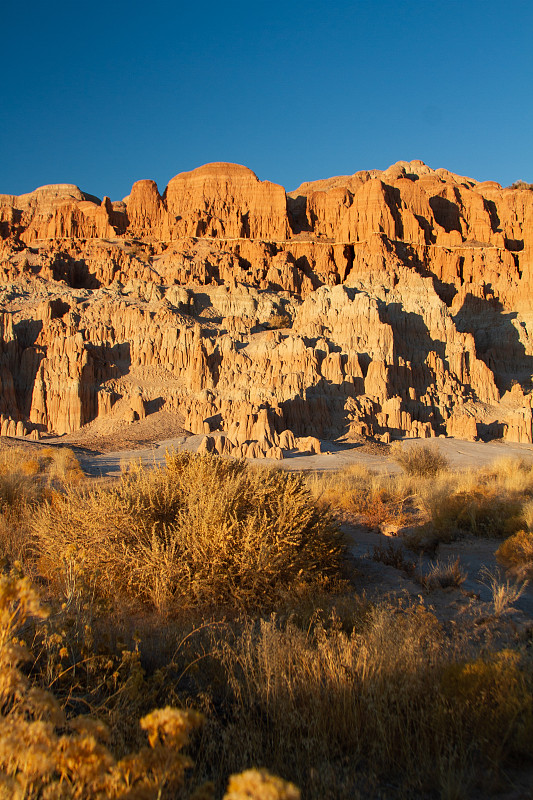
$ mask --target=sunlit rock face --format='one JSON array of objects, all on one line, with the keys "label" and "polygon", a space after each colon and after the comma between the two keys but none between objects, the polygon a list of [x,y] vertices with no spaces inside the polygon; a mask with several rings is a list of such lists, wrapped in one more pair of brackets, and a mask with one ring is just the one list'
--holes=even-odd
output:
[{"label": "sunlit rock face", "polygon": [[69,184],[46,186],[22,196],[0,195],[0,429],[4,436],[72,433],[95,419],[134,421],[162,408],[180,414],[188,431],[205,434],[201,447],[238,455],[280,458],[288,448],[317,450],[317,437],[400,436],[506,437],[513,441],[532,442],[533,354],[531,296],[533,229],[533,191],[527,187],[505,188],[494,182],[480,183],[415,161],[304,184],[288,195],[281,186],[260,179],[246,167],[221,162],[175,176],[161,194],[152,180],[138,180],[124,201],[100,200]]}]

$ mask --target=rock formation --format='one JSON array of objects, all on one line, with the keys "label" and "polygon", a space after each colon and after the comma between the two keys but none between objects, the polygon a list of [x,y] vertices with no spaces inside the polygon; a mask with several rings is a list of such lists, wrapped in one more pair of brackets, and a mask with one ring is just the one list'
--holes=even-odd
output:
[{"label": "rock formation", "polygon": [[303,185],[291,194],[238,165],[216,163],[174,177],[161,195],[154,181],[139,180],[122,202],[101,201],[71,185],[46,186],[22,196],[0,195],[0,426],[2,435],[67,434],[102,416],[133,422],[162,407],[182,415],[186,429],[203,434],[202,449],[239,455],[279,458],[289,449],[317,450],[319,437],[430,437],[440,435],[532,442],[533,319],[530,299],[533,267],[533,192],[528,188],[504,188],[493,182],[481,183],[414,161]]}]

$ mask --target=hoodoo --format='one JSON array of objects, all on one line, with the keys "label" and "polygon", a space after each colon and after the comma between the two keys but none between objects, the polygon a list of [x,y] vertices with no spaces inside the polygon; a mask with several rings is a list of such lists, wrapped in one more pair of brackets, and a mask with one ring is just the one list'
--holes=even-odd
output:
[{"label": "hoodoo", "polygon": [[[3,435],[68,434],[97,419],[133,421],[161,409],[180,417],[188,431],[207,435],[202,447],[242,455],[282,457],[284,448],[317,449],[317,437],[418,437],[499,438],[532,443],[533,314],[531,300],[533,257],[533,190],[525,184],[504,188],[492,181],[482,183],[416,162],[399,162],[384,171],[373,170],[307,183],[287,194],[282,186],[261,180],[247,167],[224,163],[209,164],[173,177],[162,194],[153,180],[138,180],[124,201],[99,200],[71,185],[45,186],[22,196],[0,195],[0,422]],[[209,436],[222,429],[226,438]]]}]

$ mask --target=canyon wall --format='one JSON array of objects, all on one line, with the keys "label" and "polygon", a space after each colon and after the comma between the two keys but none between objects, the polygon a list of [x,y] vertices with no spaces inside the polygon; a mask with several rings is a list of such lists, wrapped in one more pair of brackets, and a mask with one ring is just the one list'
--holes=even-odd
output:
[{"label": "canyon wall", "polygon": [[3,435],[68,434],[99,418],[132,421],[162,408],[181,414],[187,430],[206,434],[205,448],[213,447],[208,434],[219,429],[226,432],[226,449],[239,455],[276,454],[295,437],[391,437],[444,435],[532,441],[533,318],[531,308],[533,228],[533,192],[530,187],[504,188],[493,182],[480,183],[415,161],[304,184],[291,194],[238,165],[214,163],[172,178],[162,195],[152,180],[137,181],[124,201],[99,200],[70,185],[50,185],[21,196],[0,195],[0,429]]}]

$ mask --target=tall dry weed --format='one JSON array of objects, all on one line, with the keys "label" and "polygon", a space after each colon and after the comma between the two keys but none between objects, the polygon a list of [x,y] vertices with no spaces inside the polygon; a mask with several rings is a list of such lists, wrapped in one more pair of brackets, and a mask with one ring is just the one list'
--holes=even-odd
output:
[{"label": "tall dry weed", "polygon": [[469,662],[448,639],[433,614],[420,605],[405,608],[383,605],[366,611],[349,631],[335,616],[304,630],[289,619],[250,620],[234,636],[216,640],[214,657],[227,675],[228,687],[224,697],[217,696],[217,707],[225,722],[223,730],[210,718],[198,757],[201,764],[216,763],[224,772],[239,770],[247,763],[267,763],[273,771],[290,777],[309,798],[352,798],[367,785],[396,785],[399,796],[428,796],[433,792],[466,797],[482,774],[494,774],[511,758],[533,759],[533,738],[528,745],[527,734],[533,722],[530,691],[533,679],[532,661],[522,654],[486,656],[487,674],[492,675],[490,664],[497,663],[498,679],[492,683],[489,694],[499,713],[491,714],[479,699],[473,704],[460,683],[450,676],[467,674]]}]

